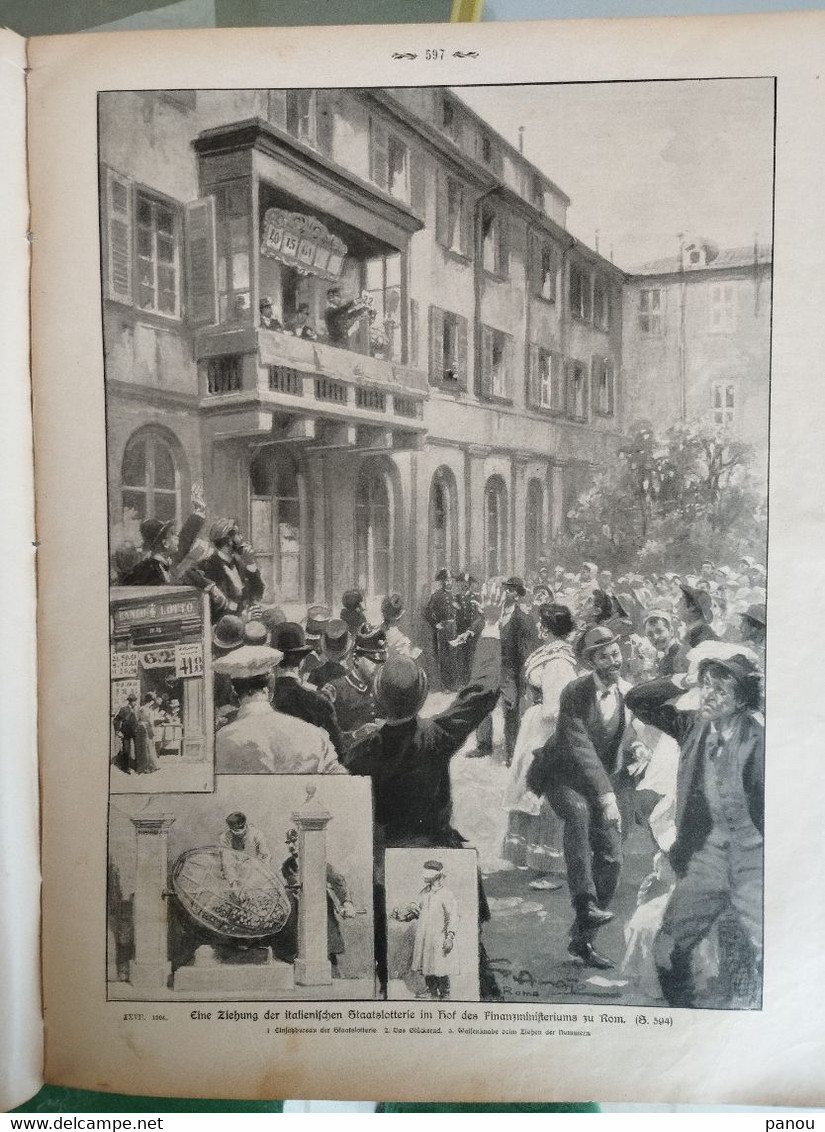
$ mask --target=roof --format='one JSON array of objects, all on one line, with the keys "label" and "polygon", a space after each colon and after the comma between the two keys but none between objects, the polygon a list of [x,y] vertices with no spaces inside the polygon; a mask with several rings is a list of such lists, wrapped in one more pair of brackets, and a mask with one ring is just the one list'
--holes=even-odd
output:
[{"label": "roof", "polygon": [[[720,249],[718,253],[710,262],[696,266],[685,265],[686,274],[697,271],[708,271],[754,267],[754,244],[732,248]],[[660,275],[681,273],[682,267],[681,258],[677,255],[648,262],[629,273],[635,275]],[[757,247],[758,263],[763,264],[772,263],[772,244],[762,244]]]}]

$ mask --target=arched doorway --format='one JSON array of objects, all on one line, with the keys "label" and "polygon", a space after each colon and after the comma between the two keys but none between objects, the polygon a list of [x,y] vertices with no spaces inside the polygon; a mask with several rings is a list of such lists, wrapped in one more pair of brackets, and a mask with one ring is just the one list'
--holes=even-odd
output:
[{"label": "arched doorway", "polygon": [[440,568],[446,566],[452,573],[458,569],[458,535],[457,490],[455,478],[451,470],[446,467],[440,467],[435,473],[431,482],[429,497],[428,526],[429,534],[429,578],[432,579]]},{"label": "arched doorway", "polygon": [[357,584],[369,598],[387,594],[394,588],[395,519],[393,486],[390,478],[385,470],[374,465],[368,465],[362,468],[358,481],[355,504],[355,528],[356,572]]},{"label": "arched doorway", "polygon": [[524,567],[526,573],[536,570],[538,566],[538,560],[544,544],[544,494],[541,482],[535,478],[528,481],[526,498],[525,519]]},{"label": "arched doorway", "polygon": [[296,461],[287,451],[266,446],[255,453],[250,464],[250,537],[267,591],[267,599],[285,602],[302,602],[305,597],[305,489],[303,477]]},{"label": "arched doorway", "polygon": [[487,482],[485,489],[484,523],[485,547],[485,566],[487,578],[502,576],[507,572],[508,556],[508,504],[506,484],[501,476],[495,474]]}]

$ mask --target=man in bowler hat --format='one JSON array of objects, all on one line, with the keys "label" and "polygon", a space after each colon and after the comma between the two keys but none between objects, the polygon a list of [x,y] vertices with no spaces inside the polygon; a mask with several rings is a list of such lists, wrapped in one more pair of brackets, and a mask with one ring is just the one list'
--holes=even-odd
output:
[{"label": "man in bowler hat", "polygon": [[600,969],[612,968],[613,962],[594,947],[597,930],[614,918],[609,906],[617,889],[622,863],[622,809],[628,810],[621,795],[632,789],[634,779],[646,766],[647,751],[631,730],[624,700],[628,685],[619,680],[623,657],[617,637],[605,626],[594,626],[585,631],[578,647],[580,659],[591,672],[570,682],[562,691],[556,731],[541,750],[535,770],[528,782],[532,790],[545,793],[555,813],[564,823],[563,847],[568,881],[574,911],[568,953],[573,962]]},{"label": "man in bowler hat", "polygon": [[334,707],[329,698],[303,683],[299,674],[300,665],[311,648],[306,642],[303,629],[298,623],[284,622],[276,627],[273,645],[283,655],[275,670],[275,686],[271,703],[276,710],[303,720],[326,731],[338,756],[343,752],[343,742]]}]

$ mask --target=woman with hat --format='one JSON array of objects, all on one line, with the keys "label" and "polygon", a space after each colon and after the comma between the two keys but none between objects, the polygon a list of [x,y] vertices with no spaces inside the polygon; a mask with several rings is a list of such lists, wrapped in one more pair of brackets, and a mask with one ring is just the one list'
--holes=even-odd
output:
[{"label": "woman with hat", "polygon": [[552,890],[561,886],[546,876],[561,857],[558,847],[560,824],[546,799],[539,799],[527,786],[527,776],[536,750],[544,745],[555,730],[562,690],[577,676],[577,664],[570,641],[575,625],[569,608],[563,605],[545,604],[539,609],[539,636],[542,643],[528,658],[525,667],[525,679],[533,704],[522,717],[503,801],[509,816],[502,856],[520,868],[531,868],[540,875],[529,883],[533,889]]}]

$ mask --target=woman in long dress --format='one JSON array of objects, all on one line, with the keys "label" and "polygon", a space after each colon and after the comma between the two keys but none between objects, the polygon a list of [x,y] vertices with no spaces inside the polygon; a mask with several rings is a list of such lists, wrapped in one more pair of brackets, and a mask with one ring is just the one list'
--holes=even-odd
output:
[{"label": "woman in long dress", "polygon": [[547,876],[560,862],[560,822],[545,799],[540,799],[527,788],[527,777],[535,751],[543,746],[555,731],[562,691],[578,674],[576,658],[570,641],[575,625],[569,607],[558,604],[541,605],[539,612],[539,633],[542,643],[525,663],[525,676],[533,702],[522,717],[503,801],[508,814],[508,824],[501,855],[518,867],[532,869],[540,875],[529,883],[531,888],[550,890],[561,886]]},{"label": "woman in long dress", "polygon": [[155,773],[159,768],[155,747],[155,707],[154,696],[150,693],[146,693],[137,714],[137,723],[135,731],[135,757],[136,773]]}]

